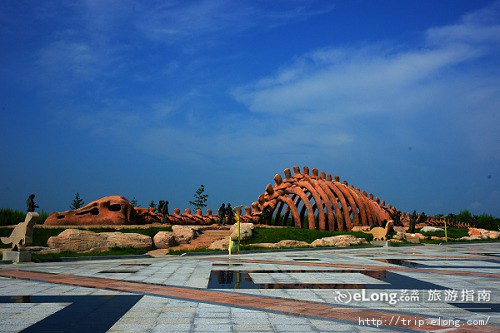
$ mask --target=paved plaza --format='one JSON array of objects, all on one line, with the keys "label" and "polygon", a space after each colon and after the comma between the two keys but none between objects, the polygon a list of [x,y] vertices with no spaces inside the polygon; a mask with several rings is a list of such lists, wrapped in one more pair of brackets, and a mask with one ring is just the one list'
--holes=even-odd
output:
[{"label": "paved plaza", "polygon": [[261,332],[500,332],[500,243],[471,243],[466,244],[389,247],[369,247],[334,249],[315,249],[242,254],[229,257],[225,254],[170,256],[159,258],[130,258],[0,265],[0,332]]}]

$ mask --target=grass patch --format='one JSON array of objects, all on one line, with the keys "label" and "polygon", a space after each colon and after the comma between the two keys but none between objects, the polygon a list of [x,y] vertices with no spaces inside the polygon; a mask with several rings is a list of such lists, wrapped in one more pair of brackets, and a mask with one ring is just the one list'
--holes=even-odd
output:
[{"label": "grass patch", "polygon": [[312,230],[292,227],[286,228],[266,228],[256,227],[253,231],[253,235],[251,238],[243,240],[241,243],[242,245],[260,243],[276,243],[282,240],[291,240],[304,241],[310,243],[317,239],[332,236],[349,234],[358,237],[363,237],[369,241],[374,237],[370,234],[366,234],[361,232],[334,232],[319,230]]}]

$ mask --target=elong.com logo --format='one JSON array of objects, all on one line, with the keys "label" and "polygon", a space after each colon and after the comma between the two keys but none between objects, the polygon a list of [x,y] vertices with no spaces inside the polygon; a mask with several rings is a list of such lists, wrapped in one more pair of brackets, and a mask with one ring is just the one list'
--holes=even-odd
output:
[{"label": "elong.com logo", "polygon": [[353,301],[360,302],[384,302],[394,306],[399,301],[419,301],[419,295],[412,294],[410,295],[402,295],[395,292],[374,292],[367,294],[365,288],[360,291],[353,292],[347,291],[336,291],[334,297],[335,302],[344,304],[348,304]]}]

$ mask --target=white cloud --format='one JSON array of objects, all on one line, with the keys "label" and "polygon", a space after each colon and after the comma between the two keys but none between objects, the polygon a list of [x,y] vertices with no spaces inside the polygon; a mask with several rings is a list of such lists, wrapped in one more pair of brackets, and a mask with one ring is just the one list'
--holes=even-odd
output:
[{"label": "white cloud", "polygon": [[[479,152],[492,149],[500,152],[490,141],[498,138],[498,120],[495,114],[499,104],[498,93],[500,80],[496,74],[498,67],[491,59],[498,58],[500,41],[498,21],[480,19],[484,17],[499,16],[499,7],[468,15],[460,24],[430,29],[421,45],[412,47],[383,44],[366,45],[358,48],[329,48],[313,51],[298,58],[275,73],[256,82],[235,89],[234,96],[254,113],[264,116],[283,117],[283,127],[291,121],[299,122],[303,129],[302,133],[314,134],[331,129],[334,133],[350,138],[348,142],[358,146],[390,133],[399,135],[392,144],[403,138],[407,140],[418,140],[417,128],[426,125],[429,132],[424,141],[439,137],[438,129],[442,128],[449,136],[436,145],[444,145],[458,133],[463,133],[457,140],[470,145],[469,149]],[[307,140],[307,135],[298,134],[296,139]],[[437,146],[426,142],[431,150]],[[415,121],[421,124],[415,127]],[[489,70],[482,66],[489,66]]]},{"label": "white cloud", "polygon": [[347,111],[349,114],[379,112],[397,112],[391,105],[402,105],[397,101],[419,93],[423,85],[439,76],[443,70],[475,58],[480,55],[472,46],[454,44],[434,48],[424,47],[420,49],[399,51],[388,47],[370,46],[359,49],[330,49],[311,52],[303,56],[271,77],[264,78],[256,83],[235,90],[235,97],[255,112],[276,113],[325,112],[333,109],[336,116],[345,116]]},{"label": "white cloud", "polygon": [[[135,3],[134,8],[139,18],[136,22],[139,29],[149,38],[166,42],[185,40],[191,44],[195,38],[199,43],[212,42],[214,38],[220,38],[219,34],[234,34],[255,27],[265,28],[282,24],[295,20],[300,20],[331,11],[334,7],[328,4],[313,7],[302,2],[284,1],[275,6],[264,7],[252,1],[218,1],[202,0],[186,2],[168,1],[151,6],[151,3]],[[206,40],[197,39],[201,37]]]},{"label": "white cloud", "polygon": [[40,50],[38,63],[43,67],[43,70],[52,75],[56,76],[60,76],[69,74],[81,78],[88,78],[93,76],[96,72],[99,62],[99,58],[90,45],[84,42],[64,40],[57,40]]}]

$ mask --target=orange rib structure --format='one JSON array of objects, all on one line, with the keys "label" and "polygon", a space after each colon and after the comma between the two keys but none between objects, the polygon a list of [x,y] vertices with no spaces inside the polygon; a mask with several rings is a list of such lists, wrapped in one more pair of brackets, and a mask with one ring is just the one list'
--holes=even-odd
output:
[{"label": "orange rib structure", "polygon": [[264,194],[260,195],[258,201],[252,204],[252,215],[259,215],[266,210],[269,216],[274,216],[274,225],[289,225],[297,227],[307,227],[313,229],[336,231],[350,230],[355,226],[371,226],[375,224],[379,224],[384,220],[390,220],[389,211],[393,210],[390,205],[386,207],[378,198],[374,199],[372,194],[368,195],[346,182],[341,183],[338,176],[332,179],[331,174],[319,173],[318,169],[314,168],[311,175],[306,165],[301,174],[299,166],[293,166],[294,174],[288,168],[284,170],[284,180],[280,174],[274,176],[275,185],[268,184]]}]

